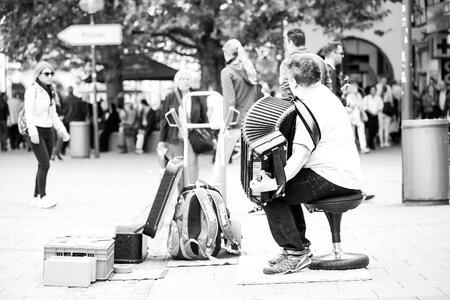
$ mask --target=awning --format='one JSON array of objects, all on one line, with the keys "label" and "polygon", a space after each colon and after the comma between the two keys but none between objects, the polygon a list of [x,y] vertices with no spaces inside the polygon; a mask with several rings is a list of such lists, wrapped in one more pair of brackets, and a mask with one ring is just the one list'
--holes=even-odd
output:
[{"label": "awning", "polygon": [[[135,81],[144,80],[173,80],[175,74],[178,71],[174,69],[156,61],[150,58],[144,54],[132,54],[130,55],[124,55],[122,62],[122,72],[123,80],[137,80]],[[104,82],[104,75],[102,70],[97,73],[97,82]],[[91,77],[90,75],[83,81],[90,83],[91,81]]]}]

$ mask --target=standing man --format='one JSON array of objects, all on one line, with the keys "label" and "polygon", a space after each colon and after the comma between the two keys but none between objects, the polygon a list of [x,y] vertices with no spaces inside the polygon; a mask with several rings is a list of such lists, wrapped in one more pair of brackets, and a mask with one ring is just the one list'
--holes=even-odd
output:
[{"label": "standing man", "polygon": [[[68,95],[64,102],[64,108],[63,112],[64,116],[63,123],[68,132],[70,133],[70,122],[75,121],[85,121],[87,116],[87,109],[86,105],[81,98],[74,95],[72,86],[68,86]],[[62,149],[62,154],[65,154],[65,150],[67,146],[68,142],[64,142]]]},{"label": "standing man", "polygon": [[22,142],[22,138],[19,132],[18,127],[18,118],[19,114],[22,109],[24,104],[20,99],[18,93],[14,93],[12,98],[8,101],[9,113],[8,136],[9,136],[11,149],[20,149],[20,143]]},{"label": "standing man", "polygon": [[[305,34],[301,29],[297,28],[293,28],[287,32],[287,40],[286,49],[289,56],[283,60],[280,66],[280,75],[279,80],[282,96],[283,99],[292,97],[293,95],[290,89],[288,80],[287,63],[292,55],[306,53],[310,53],[310,51],[305,45]],[[318,64],[321,72],[321,83],[331,89],[331,80],[325,63],[321,57],[312,53],[312,56]]]},{"label": "standing man", "polygon": [[343,63],[342,62],[344,55],[344,51],[341,43],[337,42],[330,42],[323,48],[323,52],[327,69],[330,75],[331,81],[331,91],[340,99],[342,103],[346,106],[346,98],[341,88],[342,87],[342,83],[338,73],[336,70],[336,66]]}]

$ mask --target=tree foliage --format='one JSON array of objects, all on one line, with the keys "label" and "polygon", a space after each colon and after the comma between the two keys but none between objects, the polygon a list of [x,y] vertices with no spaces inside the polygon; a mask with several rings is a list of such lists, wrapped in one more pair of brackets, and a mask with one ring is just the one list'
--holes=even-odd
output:
[{"label": "tree foliage", "polygon": [[[195,57],[199,61],[202,72],[202,84],[204,88],[211,86],[217,88],[219,75],[223,65],[223,58],[221,47],[227,39],[236,38],[249,48],[254,56],[259,58],[260,69],[269,66],[270,71],[261,71],[262,74],[273,72],[274,64],[283,57],[283,23],[315,23],[322,27],[326,33],[338,37],[343,30],[351,28],[368,29],[373,22],[382,18],[389,12],[382,9],[383,0],[196,0],[105,0],[105,9],[96,15],[96,23],[122,23],[124,42],[120,47],[112,46],[100,47],[98,61],[105,65],[106,76],[110,85],[120,82],[120,58],[123,53],[148,53],[159,51]],[[69,47],[56,38],[57,33],[71,24],[85,24],[89,22],[89,16],[78,7],[78,0],[56,0],[52,1],[38,0],[2,0],[0,6],[1,30],[5,43],[6,52],[10,57],[20,61],[50,57],[62,59],[71,59],[75,57],[87,60],[86,47]]]}]

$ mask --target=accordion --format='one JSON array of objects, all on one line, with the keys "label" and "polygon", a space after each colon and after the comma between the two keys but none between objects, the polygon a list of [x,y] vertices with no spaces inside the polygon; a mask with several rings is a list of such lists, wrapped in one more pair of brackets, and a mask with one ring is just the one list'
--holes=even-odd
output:
[{"label": "accordion", "polygon": [[[241,130],[241,183],[246,194],[249,199],[259,205],[263,205],[275,198],[284,194],[284,187],[286,180],[284,169],[287,159],[292,153],[292,142],[294,138],[296,125],[296,116],[299,116],[313,141],[314,147],[318,144],[321,137],[320,129],[314,116],[307,106],[297,98],[289,99],[290,101],[272,97],[264,97],[252,105],[244,117]],[[277,191],[259,193],[253,192],[250,187],[250,181],[259,177],[262,170],[269,174],[269,177],[275,177],[278,187]]]},{"label": "accordion", "polygon": [[[294,137],[295,131],[296,109],[294,103],[274,97],[264,97],[252,105],[244,117],[241,130],[241,183],[246,194],[249,199],[259,205],[269,202],[272,199],[284,193],[284,186],[285,180],[284,168],[287,158],[292,153],[291,142]],[[261,170],[265,171],[271,177],[276,177],[277,185],[281,188],[274,192],[267,192],[259,193],[253,192],[249,186],[251,180],[259,176]]]}]

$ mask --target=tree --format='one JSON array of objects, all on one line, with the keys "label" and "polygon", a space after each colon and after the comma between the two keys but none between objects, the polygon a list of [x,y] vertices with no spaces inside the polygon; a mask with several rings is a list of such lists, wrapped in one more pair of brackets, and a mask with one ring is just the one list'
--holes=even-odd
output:
[{"label": "tree", "polygon": [[[283,45],[282,29],[284,21],[306,23],[313,22],[323,27],[326,33],[338,36],[343,29],[352,28],[368,28],[375,20],[379,20],[389,12],[382,10],[383,0],[315,0],[140,0],[105,0],[105,9],[96,15],[96,23],[122,23],[124,42],[120,47],[114,46],[99,47],[98,62],[104,65],[109,102],[122,88],[120,73],[121,65],[121,54],[126,53],[146,53],[159,51],[195,57],[201,66],[202,76],[202,88],[212,87],[218,89],[220,72],[224,64],[221,47],[227,39],[236,38],[251,49],[270,49],[262,52],[272,53],[272,59],[281,60]],[[87,58],[86,48],[69,47],[58,40],[55,34],[71,24],[88,23],[88,15],[79,9],[77,0],[60,0],[50,4],[43,0],[3,0],[0,5],[1,31],[5,40],[6,52],[9,57],[22,61],[28,58],[38,59],[48,57],[61,60],[70,58],[74,55],[78,57]]]}]

